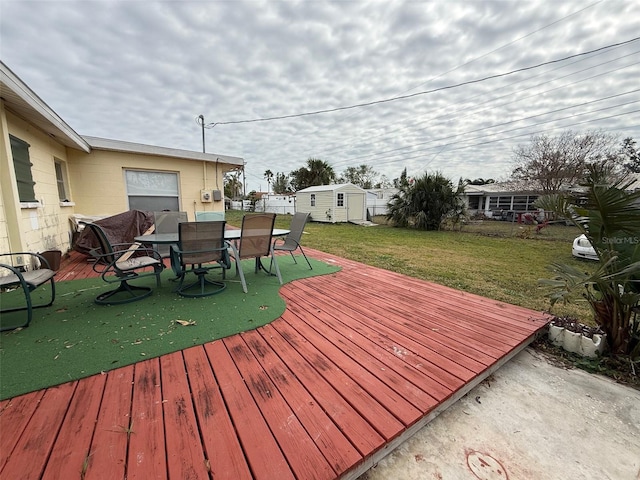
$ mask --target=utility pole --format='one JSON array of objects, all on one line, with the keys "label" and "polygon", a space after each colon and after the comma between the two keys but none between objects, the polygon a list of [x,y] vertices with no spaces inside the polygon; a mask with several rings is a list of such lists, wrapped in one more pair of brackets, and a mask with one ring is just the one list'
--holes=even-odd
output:
[{"label": "utility pole", "polygon": [[205,122],[204,117],[201,113],[198,118],[200,119],[200,123],[202,128],[202,152],[205,153],[206,153],[205,148]]}]

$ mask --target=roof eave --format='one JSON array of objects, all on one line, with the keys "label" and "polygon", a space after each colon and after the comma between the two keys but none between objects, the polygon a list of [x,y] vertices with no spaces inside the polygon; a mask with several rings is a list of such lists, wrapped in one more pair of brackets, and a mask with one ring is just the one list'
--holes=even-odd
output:
[{"label": "roof eave", "polygon": [[143,154],[155,156],[159,156],[184,159],[196,161],[203,161],[207,162],[228,164],[237,167],[244,167],[244,159],[240,157],[235,157],[226,155],[197,152],[186,150],[163,147],[142,144],[88,136],[83,137],[92,150],[115,151],[125,153]]},{"label": "roof eave", "polygon": [[13,72],[0,60],[0,94],[8,110],[36,126],[64,145],[89,153],[90,147],[88,143],[65,122],[32,90]]}]

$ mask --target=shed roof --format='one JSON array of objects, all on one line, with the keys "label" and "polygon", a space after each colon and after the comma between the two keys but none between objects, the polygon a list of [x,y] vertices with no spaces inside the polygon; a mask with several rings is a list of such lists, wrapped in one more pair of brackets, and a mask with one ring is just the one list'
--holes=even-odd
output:
[{"label": "shed roof", "polygon": [[520,193],[539,194],[540,190],[532,187],[530,183],[519,181],[509,181],[507,182],[493,183],[481,185],[469,185],[465,186],[465,194],[493,194],[506,193],[510,194],[515,193]]},{"label": "shed roof", "polygon": [[346,188],[354,188],[362,191],[363,195],[367,191],[360,187],[351,183],[344,183],[342,184],[335,184],[312,186],[298,191],[295,193],[310,193],[328,191],[335,191],[340,190]]}]

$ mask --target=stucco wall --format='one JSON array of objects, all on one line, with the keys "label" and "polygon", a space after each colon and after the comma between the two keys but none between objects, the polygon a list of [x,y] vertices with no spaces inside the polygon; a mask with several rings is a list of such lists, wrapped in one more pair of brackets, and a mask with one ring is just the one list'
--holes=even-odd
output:
[{"label": "stucco wall", "polygon": [[[4,224],[5,231],[1,238],[1,247],[3,251],[9,251],[24,250],[38,252],[50,249],[59,249],[65,251],[69,248],[69,230],[68,215],[73,213],[73,206],[61,207],[58,195],[54,158],[66,161],[66,148],[47,135],[10,113],[6,112],[8,133],[30,144],[29,150],[35,197],[38,202],[34,204],[21,204],[18,214],[22,245],[14,245],[15,241],[9,241],[9,223]],[[3,202],[3,220],[6,220],[5,209],[9,206]]]},{"label": "stucco wall", "polygon": [[187,211],[190,221],[195,219],[195,211],[224,211],[224,201],[201,202],[201,190],[223,190],[223,170],[229,167],[218,163],[216,174],[216,164],[212,162],[204,162],[149,155],[94,150],[89,154],[75,151],[70,154],[69,168],[70,182],[73,186],[73,200],[76,204],[75,212],[87,215],[112,215],[129,210],[124,171],[128,169],[178,173],[180,210]]}]

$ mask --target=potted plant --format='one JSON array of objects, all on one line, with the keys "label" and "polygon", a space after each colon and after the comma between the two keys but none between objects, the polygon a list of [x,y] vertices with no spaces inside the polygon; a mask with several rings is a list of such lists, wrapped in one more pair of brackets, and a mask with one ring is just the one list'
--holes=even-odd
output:
[{"label": "potted plant", "polygon": [[598,258],[594,272],[586,272],[570,265],[555,263],[549,267],[554,274],[553,278],[539,281],[552,289],[549,297],[552,305],[558,301],[569,302],[578,292],[589,304],[593,312],[595,321],[605,334],[610,351],[615,355],[628,353],[633,358],[640,356],[640,329],[634,311],[640,300],[640,191],[632,192],[628,189],[633,182],[629,180],[607,181],[611,176],[611,170],[600,164],[588,166],[588,174],[583,190],[577,193],[566,193],[547,195],[539,198],[537,204],[541,208],[553,212],[575,225],[587,238],[596,251]]},{"label": "potted plant", "polygon": [[559,317],[555,316],[549,324],[549,329],[548,333],[550,341],[555,345],[561,347],[566,351],[590,358],[595,358],[603,354],[606,344],[606,334],[598,327],[590,327],[571,317]]},{"label": "potted plant", "polygon": [[55,237],[51,236],[47,236],[43,239],[43,243],[46,250],[38,253],[45,258],[48,264],[50,269],[55,271],[59,270],[62,254],[61,250],[56,249],[57,243],[56,245]]}]

